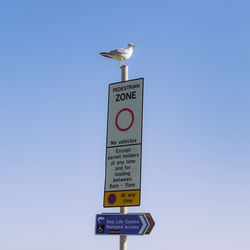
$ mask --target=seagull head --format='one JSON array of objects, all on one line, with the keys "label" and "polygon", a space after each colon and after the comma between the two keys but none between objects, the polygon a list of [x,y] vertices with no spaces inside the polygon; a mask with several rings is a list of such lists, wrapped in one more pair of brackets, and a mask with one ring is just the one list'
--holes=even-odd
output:
[{"label": "seagull head", "polygon": [[127,46],[128,48],[132,47],[135,47],[135,45],[131,43],[130,42]]}]

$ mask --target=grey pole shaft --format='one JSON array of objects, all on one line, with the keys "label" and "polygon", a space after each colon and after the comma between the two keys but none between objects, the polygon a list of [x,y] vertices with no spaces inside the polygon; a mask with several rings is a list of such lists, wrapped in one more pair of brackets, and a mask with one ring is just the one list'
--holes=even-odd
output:
[{"label": "grey pole shaft", "polygon": [[[119,68],[121,68],[121,80],[124,81],[128,81],[128,67],[127,65],[123,65]],[[120,250],[127,250],[127,235],[120,235]],[[127,207],[120,207],[120,214],[127,214]]]},{"label": "grey pole shaft", "polygon": [[119,68],[121,68],[121,80],[124,81],[128,81],[128,66],[127,65],[123,65]]}]

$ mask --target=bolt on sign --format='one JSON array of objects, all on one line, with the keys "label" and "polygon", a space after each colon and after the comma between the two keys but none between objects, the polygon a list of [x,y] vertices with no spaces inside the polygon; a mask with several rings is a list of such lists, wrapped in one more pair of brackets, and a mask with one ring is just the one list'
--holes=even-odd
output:
[{"label": "bolt on sign", "polygon": [[104,207],[140,206],[141,175],[142,143],[142,131],[143,97],[144,79],[142,78],[132,80],[110,84],[109,89],[108,114],[107,125],[106,154],[105,184],[104,191]]}]

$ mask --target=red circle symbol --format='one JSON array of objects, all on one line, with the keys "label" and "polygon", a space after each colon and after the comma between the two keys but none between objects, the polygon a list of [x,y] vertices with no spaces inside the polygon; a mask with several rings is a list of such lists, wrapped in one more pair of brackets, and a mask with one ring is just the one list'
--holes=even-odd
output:
[{"label": "red circle symbol", "polygon": [[[125,131],[129,130],[132,126],[134,122],[134,113],[128,108],[123,108],[125,109],[121,109],[116,116],[115,123],[116,127],[121,131]],[[118,119],[120,114],[121,116],[121,113],[125,112],[123,111],[128,111],[130,113],[131,117],[131,121],[129,125],[127,127],[123,128],[118,124]]]}]

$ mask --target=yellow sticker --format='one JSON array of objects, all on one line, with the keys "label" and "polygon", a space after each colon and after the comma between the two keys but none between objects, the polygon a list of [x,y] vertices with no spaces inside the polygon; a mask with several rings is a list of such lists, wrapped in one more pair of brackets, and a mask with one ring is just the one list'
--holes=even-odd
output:
[{"label": "yellow sticker", "polygon": [[140,190],[131,190],[129,191],[121,191],[105,192],[104,195],[104,207],[117,207],[136,206],[140,206]]}]

